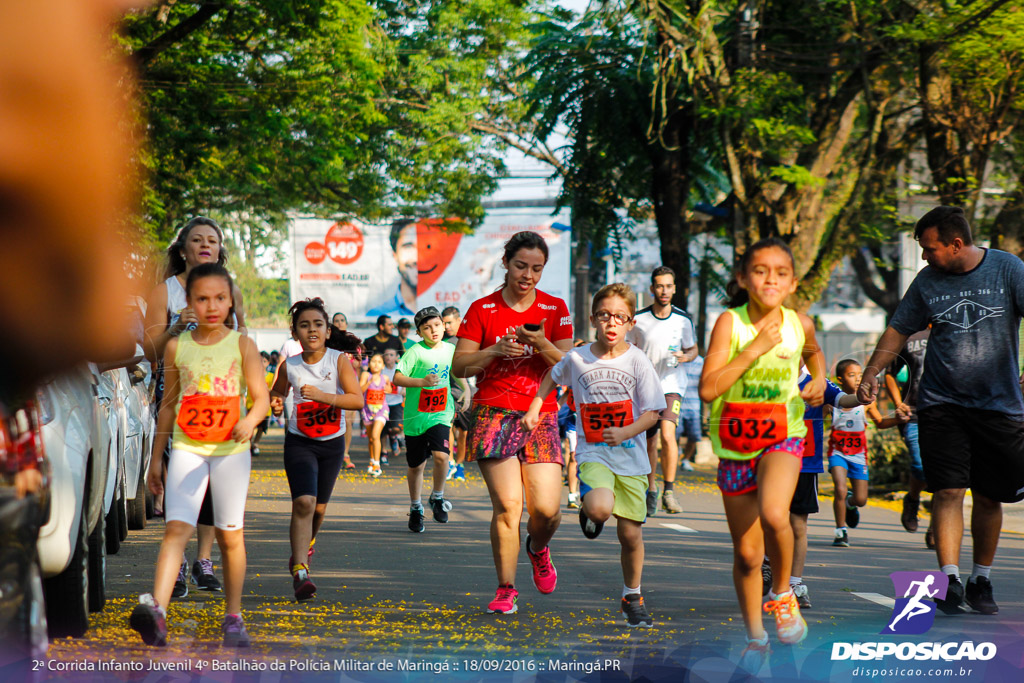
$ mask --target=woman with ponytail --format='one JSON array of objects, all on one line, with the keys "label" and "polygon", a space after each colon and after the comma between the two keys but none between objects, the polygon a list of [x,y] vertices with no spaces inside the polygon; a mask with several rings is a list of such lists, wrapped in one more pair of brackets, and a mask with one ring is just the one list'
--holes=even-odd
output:
[{"label": "woman with ponytail", "polygon": [[558,431],[555,393],[545,398],[538,427],[530,433],[519,423],[531,403],[544,376],[574,344],[571,317],[564,301],[536,289],[548,259],[548,248],[541,235],[527,231],[515,234],[505,245],[502,263],[507,272],[502,289],[471,304],[463,321],[453,363],[455,376],[478,378],[468,442],[467,461],[478,461],[492,501],[491,541],[498,581],[497,595],[487,608],[492,614],[517,612],[515,577],[520,545],[520,524],[524,500],[529,514],[526,542],[536,588],[545,595],[554,591],[558,578],[547,547],[560,522],[561,472],[563,461]]}]

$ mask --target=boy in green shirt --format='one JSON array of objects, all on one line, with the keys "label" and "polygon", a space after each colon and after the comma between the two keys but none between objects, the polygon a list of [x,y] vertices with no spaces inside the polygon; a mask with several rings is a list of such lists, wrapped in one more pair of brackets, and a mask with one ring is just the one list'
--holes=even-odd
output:
[{"label": "boy in green shirt", "polygon": [[[433,489],[429,502],[436,522],[446,523],[452,504],[443,497],[450,450],[449,439],[454,413],[454,403],[449,390],[450,371],[455,347],[442,341],[444,328],[440,312],[435,307],[427,307],[417,312],[414,320],[417,331],[423,341],[414,344],[407,350],[398,363],[393,382],[407,389],[405,421],[406,453],[408,464],[408,483],[411,503],[408,526],[411,531],[418,533],[424,532],[424,510],[420,501],[425,465],[428,458],[433,457]],[[470,396],[467,388],[463,396]]]}]

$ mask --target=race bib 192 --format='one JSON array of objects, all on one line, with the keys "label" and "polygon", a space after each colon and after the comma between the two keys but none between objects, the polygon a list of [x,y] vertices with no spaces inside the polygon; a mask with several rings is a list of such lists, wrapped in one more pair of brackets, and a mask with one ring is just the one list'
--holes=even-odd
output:
[{"label": "race bib 192", "polygon": [[446,409],[448,394],[448,387],[436,389],[421,389],[418,404],[418,411],[422,413],[433,413],[442,412]]}]

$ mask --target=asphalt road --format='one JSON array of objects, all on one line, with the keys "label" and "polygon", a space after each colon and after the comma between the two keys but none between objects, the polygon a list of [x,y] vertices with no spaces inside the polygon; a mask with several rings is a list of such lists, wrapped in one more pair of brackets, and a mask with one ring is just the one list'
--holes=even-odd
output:
[{"label": "asphalt road", "polygon": [[[566,509],[551,552],[560,577],[557,591],[545,597],[533,587],[526,553],[521,554],[517,584],[520,594],[518,615],[488,615],[485,611],[496,585],[488,538],[490,505],[477,467],[467,466],[467,482],[449,482],[447,495],[455,505],[448,525],[433,523],[428,512],[426,533],[409,533],[404,462],[390,464],[376,481],[365,473],[365,440],[354,441],[355,459],[363,468],[341,472],[316,549],[311,573],[319,588],[315,602],[295,604],[287,569],[290,502],[281,461],[281,432],[275,429],[264,442],[263,455],[254,461],[246,520],[248,572],[242,606],[254,647],[240,654],[220,648],[221,594],[193,592],[169,607],[170,645],[158,650],[144,646],[126,622],[138,594],[149,591],[163,523],[152,519],[146,530],[131,533],[118,555],[107,558],[108,603],[85,638],[54,641],[45,661],[0,667],[0,680],[192,680],[299,681],[394,680],[615,680],[728,681],[748,678],[734,663],[745,642],[731,579],[732,549],[711,467],[680,475],[677,486],[685,511],[677,516],[659,512],[644,528],[646,551],[643,591],[657,626],[650,630],[628,630],[618,607],[622,582],[614,529],[591,541],[581,535],[574,512]],[[938,615],[931,630],[922,636],[879,636],[890,619],[894,587],[888,575],[894,571],[935,569],[935,555],[924,547],[923,530],[913,535],[902,530],[896,505],[876,501],[867,507],[847,549],[832,548],[831,499],[821,498],[821,513],[811,517],[808,566],[804,573],[814,606],[805,612],[810,637],[798,647],[775,646],[770,665],[759,673],[764,680],[852,681],[864,678],[861,667],[890,669],[875,680],[1024,680],[1024,536],[1005,532],[992,576],[999,615]],[[988,662],[901,661],[894,656],[872,661],[831,661],[834,642],[995,642],[999,653]],[[960,568],[967,575],[971,567],[968,538]],[[182,670],[169,674],[152,669],[171,666]],[[99,671],[104,662],[122,670]]]}]

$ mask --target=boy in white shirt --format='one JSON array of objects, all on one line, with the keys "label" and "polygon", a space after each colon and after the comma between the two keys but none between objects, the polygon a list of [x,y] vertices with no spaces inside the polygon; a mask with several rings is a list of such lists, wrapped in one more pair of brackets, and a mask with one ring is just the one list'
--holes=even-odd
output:
[{"label": "boy in white shirt", "polygon": [[659,379],[651,362],[643,352],[626,341],[626,334],[633,328],[636,305],[635,295],[626,284],[614,283],[600,289],[593,299],[591,321],[596,330],[596,342],[570,350],[544,379],[527,413],[522,419],[525,428],[536,428],[544,398],[558,385],[567,385],[572,388],[578,412],[580,436],[576,452],[582,501],[580,521],[585,536],[595,539],[611,515],[616,516],[618,537],[621,545],[624,582],[621,605],[629,627],[653,627],[653,620],[646,609],[640,589],[644,553],[642,526],[647,517],[646,492],[651,465],[647,456],[645,432],[657,423],[665,402]]}]

